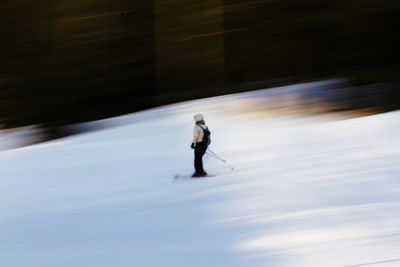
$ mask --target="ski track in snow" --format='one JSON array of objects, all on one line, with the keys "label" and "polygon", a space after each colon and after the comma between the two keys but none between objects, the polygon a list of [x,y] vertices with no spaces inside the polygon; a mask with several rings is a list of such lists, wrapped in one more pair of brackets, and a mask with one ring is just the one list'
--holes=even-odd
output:
[{"label": "ski track in snow", "polygon": [[[308,266],[400,266],[400,145],[399,141],[400,112],[336,121],[316,122],[304,117],[292,117],[244,120],[224,120],[230,114],[212,108],[224,106],[231,97],[210,100],[184,103],[133,114],[139,121],[112,128],[27,147],[0,152],[0,266],[14,267],[49,266],[87,267],[118,266]],[[212,149],[236,168],[232,171],[214,158],[205,155],[205,169],[217,177],[174,182],[175,173],[191,174],[193,170],[193,152],[190,147],[193,123],[191,115],[204,110],[206,120],[212,132]]]}]

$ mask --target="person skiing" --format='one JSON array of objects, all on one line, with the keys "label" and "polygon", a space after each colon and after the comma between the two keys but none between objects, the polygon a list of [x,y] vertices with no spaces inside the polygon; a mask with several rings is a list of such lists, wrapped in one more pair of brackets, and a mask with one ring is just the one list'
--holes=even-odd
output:
[{"label": "person skiing", "polygon": [[195,173],[191,177],[202,177],[207,176],[207,173],[204,171],[203,166],[202,158],[205,153],[210,142],[210,131],[206,125],[202,114],[196,114],[194,117],[195,123],[194,132],[194,136],[193,141],[190,148],[194,149],[194,161]]}]

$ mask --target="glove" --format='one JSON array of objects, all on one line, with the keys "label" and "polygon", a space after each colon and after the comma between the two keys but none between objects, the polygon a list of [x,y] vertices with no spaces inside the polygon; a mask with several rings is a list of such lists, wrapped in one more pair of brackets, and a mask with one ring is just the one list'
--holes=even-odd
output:
[{"label": "glove", "polygon": [[192,150],[193,149],[195,148],[195,144],[193,142],[191,145]]}]

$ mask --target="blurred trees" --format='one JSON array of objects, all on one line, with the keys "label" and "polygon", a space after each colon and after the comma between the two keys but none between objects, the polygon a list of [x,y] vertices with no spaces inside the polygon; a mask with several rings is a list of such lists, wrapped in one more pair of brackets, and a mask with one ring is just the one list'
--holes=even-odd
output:
[{"label": "blurred trees", "polygon": [[[347,77],[358,83],[366,83],[399,80],[399,18],[400,4],[397,0],[365,1],[329,0],[244,0],[165,0],[143,1],[113,0],[25,0],[13,1],[7,0],[0,3],[0,61],[0,123],[4,128],[32,124],[55,126],[73,122],[97,119],[182,100],[277,85],[283,82],[294,82],[311,79],[335,77]],[[388,96],[398,97],[397,88]]]},{"label": "blurred trees", "polygon": [[1,23],[0,34],[2,41],[0,48],[0,57],[2,64],[0,71],[0,88],[1,96],[0,115],[1,123],[10,126],[38,123],[46,125],[58,125],[78,121],[91,120],[119,114],[153,105],[151,98],[155,91],[154,46],[154,7],[152,1],[104,0],[82,0],[78,1],[64,0],[44,1],[21,0],[0,2],[1,11],[0,18]]},{"label": "blurred trees", "polygon": [[301,1],[279,0],[272,1],[264,0],[243,1],[235,0],[225,0],[225,30],[226,76],[229,86],[250,82],[291,77],[297,79],[305,79],[335,76],[355,76],[370,80],[372,74],[378,80],[394,79],[399,77],[399,37],[398,30],[400,20],[396,17],[399,11],[400,3],[394,0],[372,1],[318,0],[305,0]]}]

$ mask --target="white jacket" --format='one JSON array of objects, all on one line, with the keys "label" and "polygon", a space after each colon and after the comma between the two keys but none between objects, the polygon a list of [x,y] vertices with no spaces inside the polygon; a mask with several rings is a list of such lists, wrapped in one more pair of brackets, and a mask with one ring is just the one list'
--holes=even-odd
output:
[{"label": "white jacket", "polygon": [[203,138],[204,135],[203,130],[201,127],[205,128],[203,129],[207,129],[209,128],[205,125],[196,125],[194,128],[194,134],[193,143],[195,144],[199,142],[202,142]]}]

